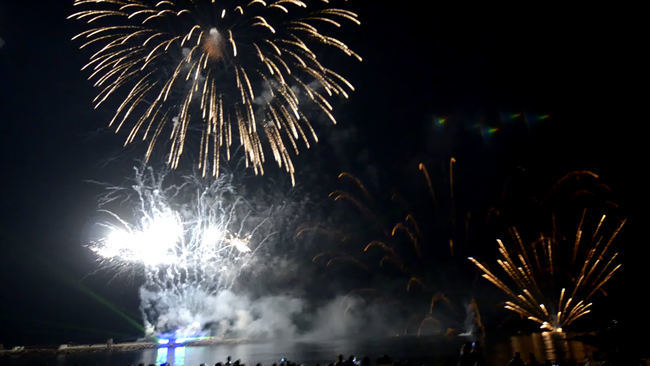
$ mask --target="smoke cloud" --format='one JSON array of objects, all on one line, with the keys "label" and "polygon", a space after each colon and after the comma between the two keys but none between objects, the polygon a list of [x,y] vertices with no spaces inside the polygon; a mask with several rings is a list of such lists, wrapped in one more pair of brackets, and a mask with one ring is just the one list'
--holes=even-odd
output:
[{"label": "smoke cloud", "polygon": [[375,305],[367,305],[359,298],[344,296],[338,296],[326,303],[316,307],[304,299],[288,295],[275,295],[256,298],[247,295],[237,294],[231,290],[223,290],[216,294],[205,293],[193,288],[182,296],[176,294],[158,291],[149,291],[142,287],[140,294],[147,331],[166,329],[171,331],[183,328],[184,332],[175,336],[186,336],[199,334],[231,339],[242,339],[258,341],[273,340],[332,340],[344,337],[370,335],[389,335],[392,328],[389,313],[390,309]]},{"label": "smoke cloud", "polygon": [[[354,336],[394,334],[398,324],[404,322],[387,303],[379,303],[350,294],[350,289],[324,273],[310,260],[317,249],[310,243],[295,241],[295,227],[315,215],[308,197],[295,192],[285,193],[275,190],[254,190],[246,194],[238,192],[229,177],[223,176],[217,180],[203,180],[194,176],[175,176],[166,171],[158,174],[149,167],[136,169],[136,177],[132,185],[124,187],[109,187],[107,194],[100,199],[101,206],[117,224],[107,223],[101,227],[106,229],[90,248],[101,257],[103,266],[120,271],[136,268],[144,270],[144,281],[140,289],[140,307],[147,337],[163,335],[173,337],[211,336],[252,340],[328,340]],[[121,243],[130,240],[132,232],[145,250],[125,251]],[[157,234],[168,226],[178,228],[168,235],[172,240],[169,245],[161,245],[166,239]],[[135,217],[130,223],[113,212],[129,212]],[[168,224],[164,213],[172,213],[172,224]],[[150,239],[150,226],[156,234]]]},{"label": "smoke cloud", "polygon": [[293,337],[298,333],[293,321],[293,317],[301,313],[304,306],[303,301],[287,296],[271,296],[253,300],[245,295],[238,295],[229,290],[223,290],[214,295],[189,286],[180,297],[178,294],[158,291],[152,291],[142,288],[140,294],[147,331],[160,330],[167,330],[171,333],[179,329],[184,329],[178,336],[187,336],[200,334],[226,338],[239,338],[259,340],[281,337]]}]

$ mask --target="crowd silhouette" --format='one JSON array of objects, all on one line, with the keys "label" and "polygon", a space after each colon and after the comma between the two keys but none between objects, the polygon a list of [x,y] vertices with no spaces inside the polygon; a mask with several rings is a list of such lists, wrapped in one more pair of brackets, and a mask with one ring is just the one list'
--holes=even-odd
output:
[{"label": "crowd silhouette", "polygon": [[[427,364],[410,360],[395,360],[386,354],[379,357],[372,363],[371,359],[367,356],[358,359],[353,355],[346,357],[339,353],[335,361],[321,365],[323,366],[422,366]],[[545,360],[544,362],[538,361],[533,353],[529,354],[527,360],[524,360],[519,352],[516,352],[505,366],[609,366],[608,361],[596,362],[588,358],[581,361],[572,360],[562,361],[553,361]],[[468,342],[462,345],[457,359],[448,361],[444,366],[487,366],[482,351],[477,343]],[[233,362],[231,356],[228,356],[225,362],[217,362],[213,366],[247,366],[238,359]],[[279,363],[274,363],[270,366],[304,366],[304,364],[291,361],[283,358]],[[158,366],[171,366],[169,363],[164,363]],[[198,366],[210,366],[207,364],[203,363]],[[254,366],[263,366],[260,362]],[[145,364],[141,363],[136,366],[145,366]],[[157,366],[153,363],[146,366]],[[320,364],[316,362],[315,366],[321,366]]]}]

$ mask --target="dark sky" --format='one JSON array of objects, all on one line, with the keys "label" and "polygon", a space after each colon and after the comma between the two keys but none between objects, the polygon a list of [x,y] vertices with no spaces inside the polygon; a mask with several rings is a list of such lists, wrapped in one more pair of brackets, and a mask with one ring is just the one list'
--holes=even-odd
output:
[{"label": "dark sky", "polygon": [[[537,5],[517,8],[423,6],[424,2],[393,2],[365,1],[355,5],[365,24],[345,38],[365,58],[361,66],[345,61],[337,69],[358,87],[352,98],[337,110],[339,125],[321,130],[321,144],[296,159],[299,190],[321,194],[333,189],[337,172],[344,170],[372,176],[378,171],[390,187],[421,159],[437,163],[456,155],[468,173],[486,186],[521,166],[550,184],[569,169],[593,169],[613,188],[631,220],[625,239],[626,271],[619,281],[624,283],[640,273],[635,265],[647,252],[643,231],[646,190],[641,190],[645,113],[638,113],[641,98],[633,94],[639,82],[640,28],[634,9]],[[87,180],[121,183],[130,174],[134,159],[142,150],[121,148],[123,140],[105,129],[111,111],[90,108],[94,92],[80,69],[86,58],[69,39],[80,29],[78,24],[64,20],[71,11],[70,1],[29,2],[10,1],[0,3],[0,62],[0,168],[2,172],[0,195],[0,344],[57,343],[68,340],[83,341],[139,334],[124,317],[138,318],[137,285],[115,281],[107,284],[104,276],[81,279],[96,268],[91,255],[83,246],[96,209],[96,196],[101,190]],[[449,122],[446,128],[436,128],[436,120],[445,117]],[[520,112],[524,117],[509,120],[504,117]],[[500,128],[493,135],[485,132],[490,128]],[[538,120],[533,117],[546,115],[551,118]]]}]

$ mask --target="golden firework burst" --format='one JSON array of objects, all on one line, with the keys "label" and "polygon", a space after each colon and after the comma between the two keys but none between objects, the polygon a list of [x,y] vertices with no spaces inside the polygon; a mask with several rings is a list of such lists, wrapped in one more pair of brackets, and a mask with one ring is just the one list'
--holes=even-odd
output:
[{"label": "golden firework burst", "polygon": [[157,1],[135,0],[75,0],[74,7],[84,8],[68,18],[84,21],[89,27],[73,38],[82,41],[81,48],[96,48],[83,69],[91,71],[90,78],[99,91],[94,101],[95,109],[112,97],[122,97],[109,124],[116,132],[129,127],[125,145],[139,139],[149,142],[145,156],[149,160],[157,142],[168,138],[170,148],[167,162],[175,169],[188,145],[189,136],[195,133],[199,167],[204,175],[219,175],[219,161],[230,159],[232,146],[238,136],[245,153],[246,167],[251,166],[256,174],[262,174],[269,150],[278,165],[290,174],[294,183],[294,168],[290,148],[297,156],[300,142],[309,148],[311,143],[318,141],[317,134],[302,107],[310,103],[334,124],[333,99],[337,96],[347,97],[354,87],[348,80],[320,62],[313,46],[330,46],[360,61],[361,57],[341,41],[322,32],[320,28],[339,29],[344,21],[360,25],[357,13],[330,6],[327,0],[167,0]]},{"label": "golden firework burst", "polygon": [[615,263],[619,253],[612,250],[611,245],[625,223],[625,219],[614,227],[609,234],[604,234],[606,217],[604,214],[595,224],[595,228],[590,236],[584,233],[586,209],[582,214],[575,236],[572,240],[559,238],[555,229],[551,235],[540,234],[538,239],[525,244],[516,228],[512,228],[511,232],[515,245],[508,247],[502,240],[497,240],[499,253],[502,257],[496,261],[506,275],[500,278],[485,265],[472,257],[468,259],[482,271],[482,276],[510,297],[505,303],[505,308],[539,324],[540,328],[560,332],[578,319],[591,312],[591,300],[623,265]]}]

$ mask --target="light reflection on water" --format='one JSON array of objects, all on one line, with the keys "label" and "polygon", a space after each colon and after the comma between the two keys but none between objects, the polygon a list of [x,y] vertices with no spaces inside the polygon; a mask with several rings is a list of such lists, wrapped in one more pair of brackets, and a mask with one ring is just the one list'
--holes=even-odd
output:
[{"label": "light reflection on water", "polygon": [[258,363],[268,366],[274,363],[279,363],[281,358],[312,366],[318,363],[322,365],[335,361],[338,354],[354,355],[359,359],[367,355],[372,361],[386,353],[395,359],[406,359],[427,361],[451,358],[456,358],[462,342],[460,339],[422,338],[399,337],[399,338],[362,341],[346,339],[314,342],[295,342],[291,341],[271,343],[228,343],[199,347],[188,347],[148,349],[128,351],[104,351],[81,353],[38,355],[28,355],[13,357],[0,357],[0,365],[23,366],[38,364],[71,365],[91,365],[104,366],[150,364],[160,365],[166,363],[175,366],[197,366],[202,363],[213,365],[218,362],[224,362],[229,355],[233,361],[240,359],[242,363],[252,366]]},{"label": "light reflection on water", "polygon": [[[184,366],[185,364],[186,353],[187,347],[168,347],[158,348],[155,354],[155,365],[161,365],[166,363],[170,365],[179,366]],[[150,350],[142,351],[141,355],[137,362],[132,364],[137,364],[141,363],[148,366],[151,362],[151,357]],[[197,347],[195,348],[189,348],[190,352],[199,350],[203,347]]]},{"label": "light reflection on water", "polygon": [[159,348],[156,355],[156,364],[160,365],[161,364],[168,362],[168,348]]},{"label": "light reflection on water", "polygon": [[[315,343],[287,342],[279,344],[257,343],[222,344],[200,347],[161,348],[156,351],[155,360],[157,365],[165,363],[176,366],[208,364],[212,365],[218,362],[224,362],[228,356],[232,356],[233,360],[240,359],[244,364],[253,365],[259,362],[265,365],[270,365],[274,363],[279,363],[281,358],[285,358],[294,361],[308,364],[325,363],[334,361],[338,353],[349,354],[360,351],[350,344],[342,344],[338,342],[326,343]],[[152,359],[152,354],[146,351],[142,351],[137,363],[150,364]]]},{"label": "light reflection on water", "polygon": [[173,362],[168,362],[173,364],[174,365],[183,366],[185,363],[185,352],[186,348],[184,347],[179,347],[181,348],[176,348],[174,349]]},{"label": "light reflection on water", "polygon": [[[28,355],[17,357],[0,357],[0,365],[23,366],[38,364],[57,365],[89,365],[104,366],[150,364],[160,365],[166,363],[175,366],[197,366],[201,364],[212,365],[218,362],[224,362],[228,356],[249,366],[259,363],[266,366],[280,362],[281,358],[312,366],[318,364],[325,365],[336,360],[337,354],[354,355],[359,359],[367,355],[372,361],[384,354],[388,354],[394,359],[411,359],[415,364],[424,363],[429,365],[442,364],[451,361],[454,365],[458,359],[460,347],[467,339],[461,338],[421,337],[422,338],[398,337],[397,338],[360,341],[348,339],[341,339],[333,341],[306,342],[246,343],[228,343],[199,347],[168,347],[128,351],[108,351],[81,353],[38,355]],[[593,349],[573,339],[573,335],[555,335],[549,334],[518,335],[510,337],[506,336],[496,343],[488,344],[485,355],[490,365],[506,365],[514,352],[519,352],[526,362],[531,352],[538,361],[572,358],[581,361],[587,356],[592,356]]]},{"label": "light reflection on water", "polygon": [[548,360],[554,362],[560,361],[575,360],[582,363],[587,357],[592,358],[595,348],[587,346],[582,342],[574,339],[574,334],[569,333],[547,332],[540,333],[535,333],[528,335],[519,335],[510,337],[512,353],[519,352],[523,360],[527,362],[532,354],[537,361],[544,361]]}]

